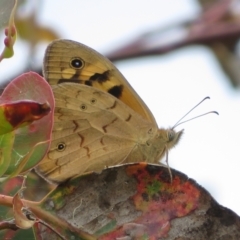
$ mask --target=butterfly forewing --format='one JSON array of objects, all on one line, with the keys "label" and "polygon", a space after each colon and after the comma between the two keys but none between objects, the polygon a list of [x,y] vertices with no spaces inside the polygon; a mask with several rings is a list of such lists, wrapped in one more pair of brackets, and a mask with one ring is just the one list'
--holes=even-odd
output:
[{"label": "butterfly forewing", "polygon": [[155,119],[146,105],[115,66],[106,58],[94,50],[80,43],[69,40],[55,40],[47,48],[44,60],[43,72],[45,77],[52,86],[64,82],[73,82],[88,85],[102,90],[111,94],[122,101],[136,112],[152,123],[156,124]]}]

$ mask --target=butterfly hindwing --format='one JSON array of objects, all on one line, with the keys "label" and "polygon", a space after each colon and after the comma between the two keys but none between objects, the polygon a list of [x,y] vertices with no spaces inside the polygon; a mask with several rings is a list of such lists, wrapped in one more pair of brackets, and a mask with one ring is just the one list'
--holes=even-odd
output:
[{"label": "butterfly hindwing", "polygon": [[53,130],[53,138],[50,149],[47,155],[37,167],[37,171],[47,179],[54,182],[61,182],[62,178],[67,179],[79,174],[91,171],[101,171],[104,167],[131,161],[137,161],[132,154],[138,147],[138,145],[145,144],[157,131],[157,126],[147,121],[123,103],[109,94],[89,86],[71,83],[65,83],[57,85],[53,89],[55,100],[55,122]]}]

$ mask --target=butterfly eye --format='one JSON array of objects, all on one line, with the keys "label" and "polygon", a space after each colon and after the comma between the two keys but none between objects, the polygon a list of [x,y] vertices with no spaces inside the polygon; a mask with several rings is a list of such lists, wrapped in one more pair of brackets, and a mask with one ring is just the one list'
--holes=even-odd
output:
[{"label": "butterfly eye", "polygon": [[85,104],[81,104],[80,109],[84,111],[88,108],[87,107]]},{"label": "butterfly eye", "polygon": [[83,60],[79,58],[73,58],[70,63],[71,67],[76,68],[74,69],[79,69],[83,68],[84,64]]},{"label": "butterfly eye", "polygon": [[58,151],[64,151],[66,147],[66,144],[64,143],[58,143],[57,148]]},{"label": "butterfly eye", "polygon": [[97,100],[94,98],[89,101],[93,104],[95,104]]},{"label": "butterfly eye", "polygon": [[175,132],[171,130],[169,130],[168,133],[168,137],[169,141],[172,141],[173,140],[175,136]]}]

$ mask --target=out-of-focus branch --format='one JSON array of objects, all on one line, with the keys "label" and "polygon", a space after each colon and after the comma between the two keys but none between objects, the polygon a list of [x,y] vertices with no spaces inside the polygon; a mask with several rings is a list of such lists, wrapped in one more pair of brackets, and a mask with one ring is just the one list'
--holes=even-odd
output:
[{"label": "out-of-focus branch", "polygon": [[239,72],[240,60],[236,51],[236,46],[239,40],[240,34],[240,9],[238,13],[236,5],[239,4],[236,0],[224,0],[219,2],[219,1],[204,9],[201,15],[196,19],[173,26],[166,27],[163,29],[159,29],[143,34],[130,43],[107,54],[108,58],[113,61],[146,56],[164,54],[182,47],[199,44],[200,45],[204,45],[210,47],[218,59],[223,69],[229,77],[233,86],[240,86],[240,70]]}]

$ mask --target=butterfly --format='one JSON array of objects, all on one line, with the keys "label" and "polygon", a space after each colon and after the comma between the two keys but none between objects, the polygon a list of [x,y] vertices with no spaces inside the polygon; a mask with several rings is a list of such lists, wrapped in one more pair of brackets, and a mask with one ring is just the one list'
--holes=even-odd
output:
[{"label": "butterfly", "polygon": [[37,173],[49,181],[57,184],[82,174],[93,171],[101,171],[106,167],[124,163],[145,161],[151,163],[158,163],[169,150],[178,143],[183,133],[183,130],[177,132],[173,129],[168,129],[158,128],[156,121],[150,110],[134,90],[117,68],[106,58],[94,50],[80,43],[69,40],[55,40],[46,49],[43,66],[43,73],[45,78],[52,86],[55,99],[54,124],[50,149],[45,158],[40,162],[36,168]]}]

